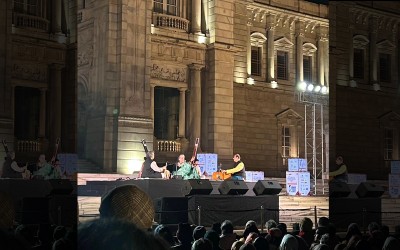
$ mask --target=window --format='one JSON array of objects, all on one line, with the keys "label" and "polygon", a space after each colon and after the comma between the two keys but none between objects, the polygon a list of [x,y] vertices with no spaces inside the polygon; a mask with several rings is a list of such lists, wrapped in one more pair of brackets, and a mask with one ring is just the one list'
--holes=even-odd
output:
[{"label": "window", "polygon": [[288,52],[281,51],[277,51],[277,78],[280,79],[284,80],[288,80]]},{"label": "window", "polygon": [[261,61],[262,57],[261,52],[261,47],[252,46],[251,49],[251,75],[257,76],[261,76]]},{"label": "window", "polygon": [[391,59],[390,54],[380,53],[379,56],[379,81],[382,82],[390,82],[391,80],[391,69],[390,71],[391,65]]},{"label": "window", "polygon": [[311,83],[312,81],[312,57],[310,56],[303,56],[303,76],[304,81]]},{"label": "window", "polygon": [[394,139],[394,133],[393,129],[386,128],[384,131],[384,159],[387,160],[392,160],[393,158]]},{"label": "window", "polygon": [[364,50],[362,49],[354,49],[353,67],[354,71],[354,78],[363,79],[364,79]]},{"label": "window", "polygon": [[283,157],[285,158],[290,157],[291,145],[290,141],[291,139],[290,132],[290,128],[286,126],[283,126],[282,129],[282,152],[281,152]]},{"label": "window", "polygon": [[24,14],[42,17],[45,17],[46,6],[47,2],[46,0],[14,0],[14,11],[18,13],[22,13]]},{"label": "window", "polygon": [[278,137],[277,146],[278,150],[281,155],[282,159],[282,166],[287,166],[287,159],[290,157],[299,157],[299,136],[298,138],[299,133],[298,129],[300,128],[300,123],[305,119],[292,109],[288,108],[276,114],[277,122],[277,139]]},{"label": "window", "polygon": [[179,0],[154,0],[154,7],[153,11],[159,13],[163,13],[165,14],[177,16],[178,14],[178,5]]}]

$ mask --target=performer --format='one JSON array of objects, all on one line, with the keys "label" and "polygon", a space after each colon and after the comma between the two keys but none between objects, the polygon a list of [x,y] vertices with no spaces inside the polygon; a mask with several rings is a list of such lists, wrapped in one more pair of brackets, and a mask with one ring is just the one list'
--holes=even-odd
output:
[{"label": "performer", "polygon": [[155,155],[154,151],[149,151],[147,154],[146,159],[144,163],[143,169],[141,174],[141,178],[158,178],[169,179],[170,177],[170,173],[166,168],[166,166],[159,168],[155,160],[154,161]]},{"label": "performer", "polygon": [[330,179],[332,179],[332,181],[339,182],[343,182],[347,183],[348,181],[348,176],[347,167],[344,163],[343,158],[342,156],[337,156],[335,161],[336,165],[335,171],[330,172],[329,175]]},{"label": "performer", "polygon": [[236,180],[244,180],[245,176],[245,166],[243,162],[241,161],[240,156],[239,154],[235,154],[233,157],[234,165],[234,167],[230,169],[224,170],[220,170],[224,173],[231,174],[231,178],[229,179]]},{"label": "performer", "polygon": [[[59,168],[55,167],[46,161],[45,155],[43,154],[42,153],[39,157],[37,165],[38,169],[38,170],[33,173],[33,178],[36,179],[46,179],[44,180],[53,179],[61,179],[61,174],[59,170]],[[55,160],[56,159],[52,159],[51,162],[54,162]]]},{"label": "performer", "polygon": [[[176,165],[179,169],[175,172],[175,175],[181,175],[184,180],[191,179],[200,179],[200,170],[198,165],[196,166],[195,164],[194,166],[188,162],[185,161],[185,156],[184,154],[180,154],[178,158],[178,163],[177,161]],[[193,156],[191,160],[191,162],[195,162],[195,157]]]},{"label": "performer", "polygon": [[15,152],[11,151],[9,152],[8,152],[6,158],[5,156],[5,161],[3,165],[3,168],[1,177],[4,178],[24,178],[24,174],[27,170],[27,165],[26,165],[23,167],[19,167],[16,161],[15,160]]}]

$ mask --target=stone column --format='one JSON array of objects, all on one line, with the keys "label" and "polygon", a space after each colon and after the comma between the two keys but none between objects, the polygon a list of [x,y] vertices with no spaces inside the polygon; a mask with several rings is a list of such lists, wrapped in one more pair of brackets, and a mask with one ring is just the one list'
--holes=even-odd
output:
[{"label": "stone column", "polygon": [[322,27],[320,27],[320,33],[318,38],[318,42],[317,46],[318,46],[317,52],[318,62],[318,83],[321,85],[325,85],[324,78],[325,80],[324,72],[325,74],[324,56],[325,52],[324,51],[324,44],[326,39],[325,36],[324,32],[322,29]]},{"label": "stone column", "polygon": [[40,91],[41,91],[40,100],[40,111],[39,118],[40,116],[39,125],[39,138],[45,138],[46,119],[46,93],[47,89],[45,88],[41,88]]},{"label": "stone column", "polygon": [[325,81],[324,81],[326,86],[329,87],[329,54],[329,40],[327,37],[324,44],[324,59],[325,57],[324,64],[324,71]]},{"label": "stone column", "polygon": [[185,112],[186,114],[185,105],[186,105],[185,100],[186,88],[181,88],[179,89],[180,93],[179,110],[179,120],[178,137],[181,138],[185,138]]},{"label": "stone column", "polygon": [[274,48],[274,40],[275,20],[276,15],[269,15],[267,18],[267,29],[266,27],[267,33],[267,38],[268,60],[267,81],[270,82],[274,80],[275,80],[275,66],[274,61],[275,63]]},{"label": "stone column", "polygon": [[374,84],[378,82],[377,76],[378,66],[378,56],[376,43],[377,41],[378,17],[374,16],[370,19],[371,24],[370,35],[370,51],[371,55],[370,56],[371,60],[370,62],[371,68],[370,73],[371,71],[370,79],[370,83]]},{"label": "stone column", "polygon": [[304,27],[303,29],[304,23],[301,21],[297,21],[296,24],[296,54],[297,76],[297,80],[298,82],[302,82],[304,80],[303,71],[303,43],[304,31]]},{"label": "stone column", "polygon": [[154,130],[154,90],[155,86],[154,85],[150,85],[150,117],[152,121],[153,127]]},{"label": "stone column", "polygon": [[201,133],[201,70],[202,66],[193,64],[189,66],[191,79],[190,86],[190,116],[189,120],[190,134],[190,142],[192,145],[196,138],[199,138]]},{"label": "stone column", "polygon": [[248,78],[251,74],[251,35],[250,30],[251,32],[251,26],[252,26],[250,22],[248,22],[247,25],[247,32],[248,36],[247,47],[247,76]]},{"label": "stone column", "polygon": [[52,121],[52,126],[50,129],[52,132],[53,139],[61,137],[61,111],[62,113],[61,104],[62,93],[61,86],[62,82],[61,73],[63,66],[59,65],[54,65],[51,67],[52,71],[51,88],[52,88],[51,92],[52,96],[52,112],[51,116],[53,123]]},{"label": "stone column", "polygon": [[192,0],[192,21],[191,19],[192,25],[192,33],[201,33],[201,0]]},{"label": "stone column", "polygon": [[52,3],[53,4],[52,9],[52,32],[56,34],[57,33],[61,33],[61,1],[63,0],[53,0]]},{"label": "stone column", "polygon": [[354,45],[353,40],[354,24],[350,23],[349,26],[349,33],[348,31],[349,37],[348,39],[349,43],[349,80],[352,81],[353,81],[354,77]]}]

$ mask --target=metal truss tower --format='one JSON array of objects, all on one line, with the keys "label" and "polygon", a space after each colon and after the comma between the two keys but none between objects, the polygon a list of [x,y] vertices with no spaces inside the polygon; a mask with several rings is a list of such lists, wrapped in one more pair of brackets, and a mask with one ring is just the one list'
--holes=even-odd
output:
[{"label": "metal truss tower", "polygon": [[316,93],[302,92],[298,93],[299,101],[304,104],[305,112],[304,136],[305,150],[305,157],[307,160],[308,169],[312,169],[310,176],[314,186],[313,191],[315,196],[319,188],[316,180],[321,179],[322,185],[321,190],[324,195],[325,191],[325,183],[323,175],[326,171],[325,147],[324,122],[324,106],[328,106],[328,95],[324,95]]}]

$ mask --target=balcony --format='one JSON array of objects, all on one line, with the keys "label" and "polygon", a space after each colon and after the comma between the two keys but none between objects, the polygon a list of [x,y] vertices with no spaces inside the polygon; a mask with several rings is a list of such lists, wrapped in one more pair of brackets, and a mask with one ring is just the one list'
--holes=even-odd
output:
[{"label": "balcony", "polygon": [[49,21],[41,17],[23,14],[21,13],[13,12],[13,25],[18,28],[26,28],[31,29],[42,32],[48,32],[49,28]]},{"label": "balcony", "polygon": [[174,29],[178,31],[184,32],[188,32],[189,30],[189,20],[177,16],[173,16],[159,13],[153,13],[153,23],[154,27],[161,28],[169,28]]}]

